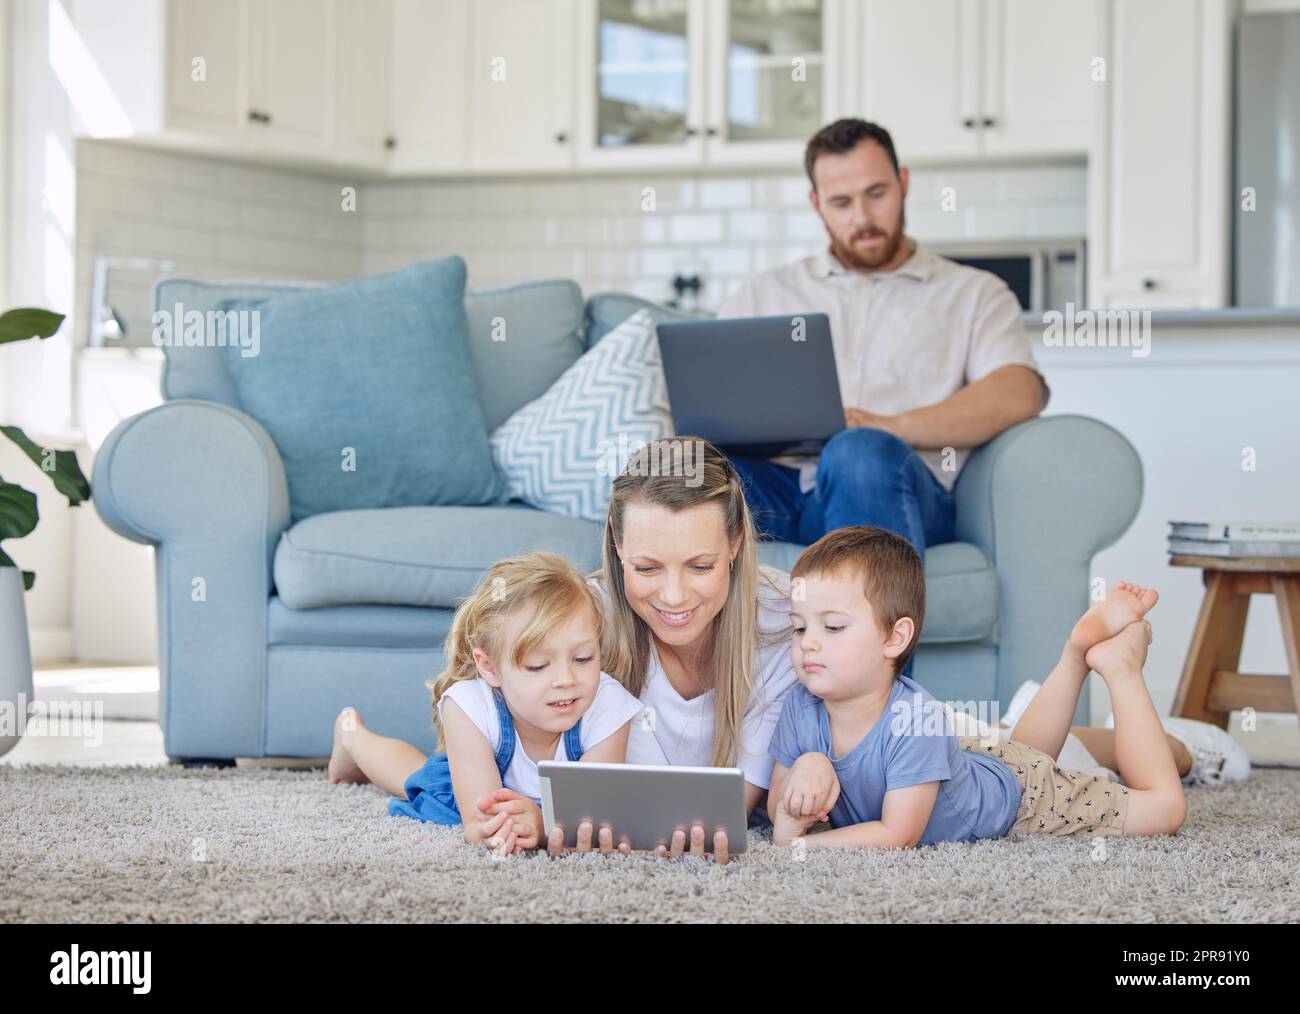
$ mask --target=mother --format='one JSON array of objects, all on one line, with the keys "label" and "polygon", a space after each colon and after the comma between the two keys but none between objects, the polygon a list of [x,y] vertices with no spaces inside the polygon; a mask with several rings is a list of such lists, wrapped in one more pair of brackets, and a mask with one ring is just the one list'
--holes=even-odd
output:
[{"label": "mother", "polygon": [[[746,811],[751,814],[769,787],[773,761],[766,752],[787,691],[796,681],[790,650],[788,574],[758,563],[756,534],[738,473],[716,447],[697,436],[655,440],[635,453],[615,480],[604,535],[602,568],[588,577],[606,602],[606,620],[601,669],[618,679],[647,706],[640,720],[634,720],[627,753],[628,763],[739,767],[745,775]],[[702,825],[690,828],[689,854],[728,861],[726,831],[717,830],[708,842]],[[680,856],[687,848],[687,833],[679,828],[658,854]],[[578,850],[592,849],[590,824],[578,828]],[[596,846],[603,852],[613,850],[609,829],[601,828]]]}]

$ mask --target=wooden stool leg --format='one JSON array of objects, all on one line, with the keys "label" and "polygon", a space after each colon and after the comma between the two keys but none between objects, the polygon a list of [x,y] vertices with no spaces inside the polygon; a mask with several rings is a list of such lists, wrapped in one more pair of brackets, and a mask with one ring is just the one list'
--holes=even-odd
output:
[{"label": "wooden stool leg", "polygon": [[1172,715],[1205,721],[1227,729],[1229,714],[1208,710],[1207,701],[1214,672],[1218,670],[1236,671],[1239,663],[1250,596],[1233,591],[1233,574],[1221,571],[1205,571],[1206,592],[1195,628],[1183,674],[1176,694],[1172,711]]},{"label": "wooden stool leg", "polygon": [[1281,628],[1289,678],[1297,714],[1300,714],[1300,577],[1293,575],[1273,575],[1272,582],[1280,616]]}]

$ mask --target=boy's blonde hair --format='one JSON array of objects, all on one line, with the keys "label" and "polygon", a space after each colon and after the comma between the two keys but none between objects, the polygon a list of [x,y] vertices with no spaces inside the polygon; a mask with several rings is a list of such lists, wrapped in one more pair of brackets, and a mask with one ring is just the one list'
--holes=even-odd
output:
[{"label": "boy's blonde hair", "polygon": [[[716,505],[721,511],[728,543],[739,540],[739,549],[730,571],[728,597],[712,626],[709,665],[715,675],[714,736],[710,766],[732,766],[738,761],[743,717],[754,702],[754,671],[758,649],[789,639],[791,627],[763,634],[758,623],[759,585],[768,585],[777,596],[785,593],[759,568],[756,535],[739,474],[719,449],[698,435],[655,439],[633,454],[613,483],[603,548],[603,569],[596,574],[610,599],[609,620],[602,644],[602,667],[634,696],[640,697],[648,675],[653,638],[649,627],[628,602],[618,546],[623,540],[625,513],[630,505],[639,503],[665,507],[675,512],[703,505]],[[692,453],[698,482],[685,473]]]},{"label": "boy's blonde hair", "polygon": [[859,525],[841,528],[826,534],[801,554],[791,571],[792,594],[798,578],[809,575],[826,576],[844,574],[861,580],[863,592],[883,632],[889,633],[900,618],[911,617],[915,626],[913,637],[900,655],[892,661],[894,674],[901,672],[919,640],[925,611],[925,583],[923,566],[919,555],[910,542],[893,532],[874,526]]},{"label": "boy's blonde hair", "polygon": [[[437,703],[452,684],[479,676],[473,653],[475,649],[483,651],[496,667],[506,660],[518,668],[527,655],[537,649],[554,628],[585,607],[593,612],[597,644],[603,634],[603,613],[599,596],[569,561],[556,553],[537,551],[493,563],[475,590],[459,605],[444,644],[445,669],[425,685],[432,691],[439,752],[445,749],[444,733],[437,712]],[[531,608],[531,617],[512,645],[503,643],[504,630],[516,609]]]}]

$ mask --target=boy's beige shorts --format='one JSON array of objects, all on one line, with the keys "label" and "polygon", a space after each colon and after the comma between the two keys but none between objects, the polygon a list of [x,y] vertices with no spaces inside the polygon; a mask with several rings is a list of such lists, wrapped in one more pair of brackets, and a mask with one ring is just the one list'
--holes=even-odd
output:
[{"label": "boy's beige shorts", "polygon": [[959,738],[959,745],[965,750],[988,753],[1006,763],[1015,774],[1022,788],[1022,797],[1016,820],[1008,834],[1046,833],[1060,835],[1110,836],[1123,834],[1129,799],[1128,791],[1124,786],[1100,777],[1058,767],[1050,755],[1015,740],[1003,740],[993,743],[975,738]]}]

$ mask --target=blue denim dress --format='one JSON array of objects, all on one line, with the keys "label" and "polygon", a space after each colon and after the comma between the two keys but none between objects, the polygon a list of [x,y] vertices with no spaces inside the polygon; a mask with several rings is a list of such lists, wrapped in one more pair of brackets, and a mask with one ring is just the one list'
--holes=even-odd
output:
[{"label": "blue denim dress", "polygon": [[[446,825],[457,825],[463,822],[454,795],[446,752],[432,754],[423,766],[410,775],[403,786],[407,799],[389,798],[388,809],[390,815],[400,815],[423,821]],[[495,759],[502,781],[514,755],[516,741],[515,729],[512,718],[501,694],[498,690],[493,695],[498,714],[500,733]],[[563,737],[567,760],[576,761],[583,755],[579,720]]]}]

